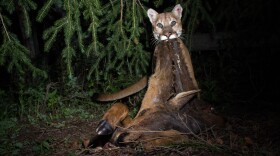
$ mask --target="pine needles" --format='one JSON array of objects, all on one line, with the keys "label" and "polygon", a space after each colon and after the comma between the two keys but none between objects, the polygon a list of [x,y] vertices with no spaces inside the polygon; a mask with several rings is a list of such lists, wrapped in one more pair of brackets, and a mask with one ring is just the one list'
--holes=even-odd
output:
[{"label": "pine needles", "polygon": [[[167,4],[161,0],[150,2],[146,0],[133,0],[129,1],[121,0],[108,0],[104,1],[98,0],[48,0],[39,2],[34,0],[0,1],[0,10],[2,39],[0,37],[0,64],[15,80],[18,91],[31,86],[43,86],[53,81],[61,81],[62,88],[70,82],[75,89],[75,85],[83,85],[83,89],[91,93],[113,91],[115,91],[126,86],[147,74],[150,61],[150,57],[154,48],[150,41],[151,32],[147,27],[148,19],[146,16],[146,11],[150,4],[159,7]],[[206,14],[207,10],[203,10],[202,1],[189,1],[180,3],[184,6],[185,20],[188,26],[187,32],[189,44],[198,21],[201,17],[201,13]],[[49,65],[49,61],[56,63]],[[16,94],[22,94],[16,90]],[[29,79],[32,74],[32,80]],[[44,78],[44,82],[40,81]]]}]

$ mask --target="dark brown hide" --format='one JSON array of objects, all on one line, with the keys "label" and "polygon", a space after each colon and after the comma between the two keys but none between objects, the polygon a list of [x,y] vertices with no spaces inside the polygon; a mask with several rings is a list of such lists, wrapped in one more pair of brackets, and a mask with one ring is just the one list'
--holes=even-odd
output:
[{"label": "dark brown hide", "polygon": [[[164,138],[164,142],[157,141],[157,144],[154,144],[154,146],[167,144],[176,143],[178,138],[186,137],[186,139],[180,141],[186,141],[187,137],[186,134],[197,134],[203,130],[207,127],[220,127],[224,125],[224,121],[221,117],[210,112],[205,111],[205,107],[209,106],[205,102],[200,100],[196,98],[193,98],[179,111],[171,109],[162,105],[157,106],[149,109],[144,110],[128,125],[124,127],[119,127],[114,133],[112,137],[112,142],[118,145],[126,145],[134,143],[140,144],[149,149],[151,144],[148,142],[151,140],[156,140],[160,137],[161,138],[165,137],[169,138],[168,142]],[[169,133],[161,133],[164,131],[172,131],[173,139],[170,138],[169,137]],[[177,133],[177,137],[174,136],[175,132]]]},{"label": "dark brown hide", "polygon": [[172,60],[172,67],[174,82],[173,81],[175,92],[176,93],[178,93],[191,90],[198,89],[196,85],[191,77],[190,72],[193,69],[188,69],[189,67],[184,64],[186,64],[182,58],[183,58],[183,53],[186,53],[186,51],[183,51],[180,45],[179,39],[174,39],[174,40],[167,42],[169,46],[170,50],[168,50],[169,54],[169,56]]},{"label": "dark brown hide", "polygon": [[[223,122],[222,118],[210,112],[204,111],[204,108],[208,106],[196,96],[199,91],[197,83],[194,77],[193,69],[188,50],[180,39],[172,39],[174,40],[162,41],[156,47],[154,57],[156,61],[155,63],[154,72],[150,78],[148,88],[143,100],[139,111],[135,118],[130,122],[126,124],[122,121],[126,121],[125,115],[127,115],[128,110],[126,106],[119,103],[115,105],[104,115],[102,124],[97,129],[101,129],[105,127],[116,128],[112,136],[111,141],[112,142],[118,145],[125,145],[135,143],[141,143],[147,150],[153,146],[162,145],[184,141],[187,139],[187,134],[199,133],[203,129],[208,126],[212,126],[216,124],[220,126]],[[118,114],[114,113],[122,112]]]}]

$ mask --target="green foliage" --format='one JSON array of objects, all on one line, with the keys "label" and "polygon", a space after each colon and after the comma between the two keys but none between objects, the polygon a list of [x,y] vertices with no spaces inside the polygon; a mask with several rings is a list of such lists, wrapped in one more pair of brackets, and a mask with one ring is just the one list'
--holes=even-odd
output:
[{"label": "green foliage", "polygon": [[33,77],[40,76],[47,77],[47,74],[43,71],[37,68],[32,64],[30,59],[28,55],[28,49],[21,44],[20,44],[18,40],[16,40],[10,39],[2,44],[0,48],[1,53],[0,64],[1,65],[6,65],[7,67],[7,71],[11,73],[12,72],[16,73],[21,76],[23,76],[24,75],[26,71],[31,71],[33,76]]},{"label": "green foliage", "polygon": [[[20,76],[24,76],[22,75],[27,71],[31,71],[33,76],[35,77],[39,75],[40,76],[47,77],[47,74],[43,71],[37,68],[31,63],[31,58],[27,55],[29,54],[29,50],[23,45],[20,42],[17,38],[15,34],[9,32],[7,26],[11,26],[11,22],[8,17],[4,16],[0,13],[0,17],[2,26],[2,31],[3,39],[2,43],[0,47],[0,54],[1,52],[0,59],[0,64],[1,66],[5,65],[7,67],[7,71],[11,73],[12,72],[16,73]],[[29,18],[26,17],[26,21],[24,25],[29,27],[27,31],[24,32],[29,35],[30,35],[30,27]],[[25,15],[27,16],[27,12]]]},{"label": "green foliage", "polygon": [[22,126],[20,126],[20,122],[15,118],[6,118],[1,120],[0,121],[0,155],[22,155],[21,151],[25,148],[30,148],[30,146],[32,147],[32,151],[37,154],[39,155],[44,154],[51,152],[51,148],[49,144],[50,140],[51,139],[44,140],[39,142],[33,141],[21,141],[17,140],[17,136],[18,136],[20,131],[22,128]]},{"label": "green foliage", "polygon": [[45,88],[39,87],[41,86],[30,88],[24,89],[25,91],[21,93],[20,100],[20,104],[18,108],[18,112],[20,117],[27,116],[30,123],[36,124],[41,121],[46,122],[50,122],[55,119],[68,118],[78,117],[82,119],[99,117],[102,114],[95,114],[91,115],[90,111],[87,111],[89,108],[93,110],[100,110],[97,112],[102,112],[105,107],[98,109],[99,106],[91,102],[87,94],[82,92],[81,89],[74,85],[75,87],[70,86],[71,84],[66,85],[62,92],[58,84],[54,83],[50,83]]},{"label": "green foliage", "polygon": [[32,148],[32,151],[35,151],[33,152],[39,155],[43,155],[42,154],[44,155],[48,153],[51,153],[51,149],[50,151],[51,148],[49,144],[49,140],[43,140],[45,141],[35,143]]},{"label": "green foliage", "polygon": [[[48,0],[41,4],[39,2],[31,0],[20,0],[18,1],[4,1],[0,2],[0,10],[2,38],[0,40],[0,64],[10,75],[11,78],[10,83],[14,83],[14,86],[9,86],[8,90],[14,93],[11,97],[1,90],[1,98],[5,99],[1,105],[4,114],[15,114],[21,118],[26,118],[31,123],[38,123],[39,121],[50,122],[54,119],[71,117],[80,114],[81,118],[91,118],[99,116],[99,114],[91,115],[82,109],[91,105],[91,109],[98,110],[97,106],[91,102],[89,97],[94,93],[101,92],[114,92],[131,84],[147,73],[151,55],[153,50],[149,42],[151,34],[145,27],[149,22],[146,16],[146,11],[149,6],[144,6],[150,2],[146,0],[140,1],[115,1],[85,0],[78,1],[64,0],[55,1],[53,0]],[[205,18],[212,23],[208,13],[209,9],[205,8],[206,3],[199,1],[179,1],[184,9],[183,22],[187,25],[186,33],[188,42],[190,43],[192,35],[198,23]],[[134,106],[132,117],[137,113],[137,106],[141,100],[143,92],[128,99]],[[34,34],[44,40],[38,44],[42,44],[37,51],[33,60],[31,55],[32,45],[36,50]],[[45,60],[48,54],[56,56],[58,62],[49,66]],[[155,9],[166,5],[164,1],[152,1]],[[18,19],[22,22],[20,31],[13,31]],[[42,33],[35,29],[41,23],[49,23],[42,27]],[[173,8],[175,4],[168,4],[169,8],[164,11],[169,11]],[[15,19],[17,13],[21,13],[20,17]],[[31,40],[31,46],[24,40]],[[80,105],[85,107],[76,107]],[[13,98],[9,103],[9,99]]]},{"label": "green foliage", "polygon": [[[261,21],[266,29],[274,24],[267,22],[265,18],[273,16],[261,16],[266,6],[273,6],[271,1],[267,1],[264,5],[259,5],[264,1],[246,1],[242,2],[230,1],[222,1],[182,0],[172,1],[157,0],[153,1],[147,0],[102,0],[47,0],[43,1],[27,0],[1,0],[0,5],[0,28],[1,32],[0,43],[0,69],[1,79],[0,98],[0,155],[6,155],[19,154],[22,149],[31,144],[35,153],[39,155],[50,151],[49,140],[45,140],[41,142],[18,142],[14,139],[21,127],[17,127],[20,119],[36,125],[41,122],[47,123],[57,128],[65,126],[63,122],[54,123],[53,120],[64,118],[77,118],[86,119],[99,118],[110,105],[99,105],[91,101],[90,97],[93,93],[102,92],[114,92],[131,84],[147,73],[152,52],[154,48],[149,42],[152,35],[151,26],[146,15],[146,9],[152,7],[159,11],[170,11],[174,6],[176,2],[181,4],[183,8],[183,26],[188,48],[191,49],[193,34],[198,30],[202,32],[215,32],[217,28],[217,23],[224,27],[218,30],[238,30],[245,27],[241,23]],[[203,91],[201,96],[212,102],[222,103],[227,100],[232,99],[232,93],[223,91],[230,89],[240,91],[238,87],[244,84],[238,84],[237,78],[241,77],[240,69],[245,69],[245,65],[240,63],[226,50],[222,55],[217,52],[211,58],[204,53],[196,58],[192,54],[193,62],[200,66],[194,66],[199,84]],[[131,97],[127,99],[133,106],[131,113],[132,118],[136,113],[145,91]],[[217,150],[207,146],[198,144],[202,149]],[[247,52],[243,51],[235,54],[239,57]],[[256,30],[263,25],[255,24]],[[9,136],[6,131],[10,131],[13,136]],[[263,81],[256,77],[254,81]],[[250,78],[255,76],[250,74]],[[261,33],[264,31],[255,31]]]},{"label": "green foliage", "polygon": [[[20,150],[22,147],[22,143],[16,143],[14,142],[14,138],[17,136],[20,129],[20,127],[18,127],[18,122],[16,118],[12,118],[8,119],[6,118],[1,120],[0,121],[0,155],[11,155],[9,154],[18,155],[20,151]],[[12,136],[9,135],[13,134],[12,135]]]},{"label": "green foliage", "polygon": [[[114,75],[120,75],[124,74],[135,75],[143,75],[147,70],[149,59],[149,54],[143,50],[143,45],[139,43],[139,38],[144,29],[140,27],[140,22],[142,22],[145,9],[140,7],[136,7],[138,2],[125,2],[111,1],[102,5],[103,4],[99,1],[84,0],[79,2],[73,1],[64,1],[64,5],[60,5],[51,1],[46,2],[37,16],[37,21],[42,21],[50,10],[51,5],[62,8],[66,15],[53,23],[55,24],[44,31],[43,39],[45,40],[44,50],[48,51],[52,48],[53,44],[56,40],[59,33],[64,33],[64,42],[65,46],[62,50],[61,56],[64,60],[68,77],[70,78],[75,76],[73,72],[73,66],[72,62],[77,58],[77,51],[79,51],[79,56],[84,55],[93,61],[88,66],[89,68],[87,78],[88,80],[97,81],[101,79],[107,80]],[[76,37],[76,41],[72,40]],[[73,42],[77,43],[76,46]]]},{"label": "green foliage", "polygon": [[49,29],[45,30],[43,35],[43,39],[46,40],[44,45],[44,49],[45,51],[49,51],[51,47],[55,41],[56,38],[59,31],[61,31],[61,30],[66,23],[65,18],[61,18],[63,19],[57,20],[54,25],[55,26],[50,27]]},{"label": "green foliage", "polygon": [[[32,122],[36,122],[35,117],[45,121],[64,116],[73,116],[70,114],[82,113],[78,108],[77,111],[71,110],[71,106],[84,105],[94,105],[88,98],[94,93],[99,92],[116,91],[129,85],[147,73],[151,55],[154,47],[151,47],[149,40],[152,32],[146,28],[149,23],[146,13],[147,8],[152,7],[156,9],[162,7],[167,8],[166,11],[170,11],[175,4],[168,4],[161,0],[151,2],[147,0],[119,1],[83,0],[79,1],[65,0],[47,0],[43,3],[32,0],[23,0],[15,1],[9,0],[0,2],[0,13],[2,38],[0,38],[0,65],[8,73],[11,78],[8,82],[15,85],[9,85],[7,89],[1,90],[1,97],[7,99],[9,98],[5,91],[10,91],[13,93],[10,97],[14,99],[9,106],[15,109],[8,109],[8,106],[0,105],[5,110],[11,110],[20,117],[27,117]],[[186,32],[188,43],[199,22],[206,19],[212,25],[214,25],[208,12],[212,9],[206,5],[209,3],[198,0],[199,1],[176,1],[184,7],[183,23],[186,23]],[[136,95],[137,98],[129,99],[134,103],[138,103],[136,99],[141,100],[140,96]],[[50,65],[48,60],[56,62]],[[84,116],[89,116],[85,111]],[[39,26],[43,30],[37,30]],[[35,43],[40,44],[37,47]]]},{"label": "green foliage", "polygon": [[[42,22],[44,18],[45,18],[54,2],[56,1],[54,0],[47,0],[49,1],[45,2],[45,4],[39,11],[36,19],[38,22]],[[57,0],[56,2],[58,2]]]}]

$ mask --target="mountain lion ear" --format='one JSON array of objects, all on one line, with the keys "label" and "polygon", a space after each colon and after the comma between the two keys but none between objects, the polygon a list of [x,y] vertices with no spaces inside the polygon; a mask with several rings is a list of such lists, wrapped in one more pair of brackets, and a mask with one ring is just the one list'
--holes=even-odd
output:
[{"label": "mountain lion ear", "polygon": [[180,4],[178,4],[173,8],[172,13],[180,19],[181,19],[182,15],[183,8],[182,8]]},{"label": "mountain lion ear", "polygon": [[156,21],[156,18],[158,14],[155,10],[151,9],[148,9],[147,14],[152,24],[153,23]]}]

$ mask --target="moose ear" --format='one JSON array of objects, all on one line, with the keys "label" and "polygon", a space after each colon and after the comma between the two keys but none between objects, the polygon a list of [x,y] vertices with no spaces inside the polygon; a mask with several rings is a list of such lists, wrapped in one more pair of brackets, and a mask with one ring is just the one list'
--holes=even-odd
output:
[{"label": "moose ear", "polygon": [[172,12],[174,15],[180,19],[181,19],[182,15],[183,8],[182,8],[180,4],[178,4],[173,8]]},{"label": "moose ear", "polygon": [[147,14],[149,18],[151,23],[154,23],[158,14],[155,10],[151,9],[148,9]]}]

